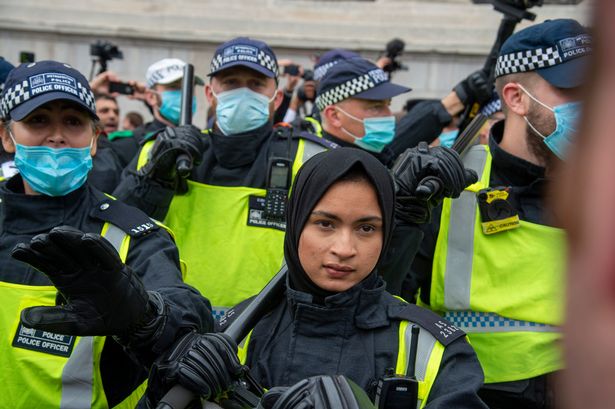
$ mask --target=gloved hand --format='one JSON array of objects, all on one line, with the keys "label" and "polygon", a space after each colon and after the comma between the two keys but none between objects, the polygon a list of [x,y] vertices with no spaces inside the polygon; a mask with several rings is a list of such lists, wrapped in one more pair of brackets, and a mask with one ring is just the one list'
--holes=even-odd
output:
[{"label": "gloved hand", "polygon": [[[139,172],[165,185],[170,185],[175,186],[179,178],[183,178],[187,177],[194,166],[200,164],[204,148],[201,131],[193,125],[183,125],[176,127],[167,127],[164,131],[157,135],[154,145],[151,152],[151,159]],[[176,162],[178,157],[182,154],[186,156],[188,166],[187,171],[182,174],[178,174]]]},{"label": "gloved hand", "polygon": [[150,326],[157,319],[157,302],[149,300],[160,296],[156,293],[147,293],[139,278],[120,259],[117,252],[109,242],[97,234],[85,233],[69,226],[61,226],[53,229],[47,234],[41,234],[33,237],[29,243],[20,243],[11,251],[11,256],[34,267],[48,276],[65,300],[65,304],[52,307],[47,306],[31,307],[24,309],[21,314],[22,323],[28,327],[62,334],[83,336],[104,335],[113,335],[128,339],[144,327]]},{"label": "gloved hand", "polygon": [[466,78],[457,84],[453,89],[456,94],[464,106],[475,102],[481,104],[488,102],[493,97],[493,83],[489,81],[489,73],[488,73],[481,69],[472,73]]},{"label": "gloved hand", "polygon": [[340,408],[349,409],[376,409],[365,392],[355,383],[341,375],[330,376],[317,376],[302,380],[289,388],[273,388],[264,395],[257,409],[336,409]]},{"label": "gloved hand", "polygon": [[478,178],[474,171],[465,168],[458,154],[451,149],[444,147],[438,147],[430,148],[425,142],[421,142],[417,147],[406,150],[396,161],[392,169],[396,190],[396,218],[407,223],[419,224],[428,223],[431,219],[431,212],[433,208],[438,206],[445,197],[457,198],[466,187],[476,182]]},{"label": "gloved hand", "polygon": [[150,407],[154,407],[173,385],[179,384],[206,399],[215,399],[225,392],[229,390],[230,386],[246,368],[240,364],[237,355],[237,346],[227,335],[220,333],[199,334],[192,332],[185,335],[180,339],[151,366],[146,397]]}]

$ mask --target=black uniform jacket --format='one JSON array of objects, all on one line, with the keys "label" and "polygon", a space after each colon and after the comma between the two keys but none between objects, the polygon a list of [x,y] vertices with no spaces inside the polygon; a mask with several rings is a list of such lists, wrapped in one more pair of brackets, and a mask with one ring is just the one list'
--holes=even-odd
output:
[{"label": "black uniform jacket", "polygon": [[[344,292],[325,298],[325,305],[313,304],[311,295],[290,289],[287,284],[286,297],[256,325],[251,335],[248,347],[247,365],[251,368],[251,372],[264,387],[289,386],[306,377],[327,374],[341,374],[347,376],[367,391],[373,400],[377,383],[387,368],[395,368],[399,348],[398,339],[399,325],[408,308],[418,321],[428,324],[442,319],[428,310],[403,303],[385,291],[383,281],[378,277],[375,285],[364,285],[365,281]],[[438,375],[429,395],[426,408],[487,408],[476,395],[483,382],[483,373],[475,353],[462,335],[446,345]],[[437,339],[439,334],[435,330],[433,334]]]},{"label": "black uniform jacket", "polygon": [[[143,212],[112,199],[87,184],[63,197],[53,197],[42,195],[24,195],[21,175],[16,175],[0,186],[0,281],[35,286],[50,286],[50,282],[44,274],[24,263],[14,260],[9,254],[16,244],[29,241],[35,235],[47,232],[56,226],[69,225],[85,232],[100,233],[104,222],[110,222],[132,236],[126,262],[142,280],[146,289],[157,292],[163,297],[168,313],[165,327],[160,336],[150,347],[153,354],[158,354],[169,346],[176,337],[192,329],[203,332],[210,330],[212,322],[209,302],[195,290],[182,282],[177,249],[169,234],[163,229],[156,226],[143,233],[134,233],[131,229],[151,221]],[[145,367],[149,362],[136,363],[110,336],[105,343],[101,359],[101,368],[103,384],[110,407],[118,403],[146,378],[147,374]],[[140,356],[151,356],[150,351],[133,351]],[[110,205],[100,207],[104,203]]]}]

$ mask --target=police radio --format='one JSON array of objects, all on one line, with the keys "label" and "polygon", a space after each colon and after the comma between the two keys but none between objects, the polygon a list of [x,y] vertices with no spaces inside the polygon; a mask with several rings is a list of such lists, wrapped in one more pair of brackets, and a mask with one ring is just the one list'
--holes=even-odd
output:
[{"label": "police radio", "polygon": [[408,366],[406,375],[395,374],[392,368],[387,369],[384,376],[378,382],[376,393],[375,404],[376,408],[381,409],[404,409],[416,407],[418,398],[418,382],[415,376],[415,367],[418,343],[419,329],[418,325],[412,325],[411,330],[411,342],[408,360]]},{"label": "police radio", "polygon": [[292,173],[292,160],[281,157],[271,157],[269,161],[267,183],[267,190],[265,198],[265,204],[264,215],[267,220],[284,221],[286,213],[286,209],[289,191],[291,183]]}]

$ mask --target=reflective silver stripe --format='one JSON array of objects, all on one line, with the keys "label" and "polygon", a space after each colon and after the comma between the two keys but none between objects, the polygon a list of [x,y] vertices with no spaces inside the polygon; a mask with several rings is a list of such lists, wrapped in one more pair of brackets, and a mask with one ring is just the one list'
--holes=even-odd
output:
[{"label": "reflective silver stripe", "polygon": [[[470,297],[472,266],[474,251],[474,235],[476,216],[476,196],[474,192],[464,190],[458,199],[452,200],[451,204],[446,259],[446,267],[444,281],[444,306],[450,310],[466,310],[470,308]],[[487,153],[484,147],[479,145],[471,148],[467,153],[464,159],[464,165],[468,168],[475,170],[481,179],[487,159]]]},{"label": "reflective silver stripe", "polygon": [[313,156],[317,154],[326,150],[326,148],[308,140],[303,140],[304,144],[304,150],[302,160],[302,164],[304,163]]},{"label": "reflective silver stripe", "polygon": [[546,324],[527,321],[516,320],[507,318],[494,313],[489,313],[470,311],[454,311],[445,313],[444,317],[450,321],[456,326],[468,333],[482,333],[505,332],[561,332],[560,328]]},{"label": "reflective silver stripe", "polygon": [[[436,343],[436,339],[430,333],[419,326],[420,329],[419,334],[415,367],[415,375],[417,380],[424,381],[427,371],[427,367],[433,350]],[[409,355],[412,336],[411,330],[413,323],[409,322],[404,335],[405,340],[406,362],[406,374],[410,357]],[[417,400],[417,409],[421,408],[422,400]]]},{"label": "reflective silver stripe", "polygon": [[119,254],[124,239],[127,235],[125,232],[113,224],[109,223],[107,231],[104,235],[105,239],[109,241]]},{"label": "reflective silver stripe", "polygon": [[81,337],[78,343],[75,347],[70,358],[64,367],[62,373],[62,393],[60,409],[81,409],[91,407],[93,392],[93,337]]},{"label": "reflective silver stripe", "polygon": [[[80,337],[79,341],[62,371],[62,393],[60,409],[78,409],[90,407],[93,399],[93,380],[94,374],[93,351],[94,337]],[[123,241],[127,234],[115,225],[109,223],[107,230],[104,236],[119,253]]]}]

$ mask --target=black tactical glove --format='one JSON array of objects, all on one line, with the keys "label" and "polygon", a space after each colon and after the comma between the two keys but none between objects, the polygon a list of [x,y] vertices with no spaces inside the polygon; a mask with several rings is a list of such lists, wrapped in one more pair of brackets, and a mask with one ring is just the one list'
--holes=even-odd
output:
[{"label": "black tactical glove", "polygon": [[[129,343],[133,340],[137,341],[150,340],[160,325],[158,319],[164,304],[159,294],[146,292],[139,278],[120,259],[117,252],[109,242],[97,234],[85,233],[68,226],[62,226],[52,229],[49,233],[35,236],[28,244],[20,243],[12,250],[11,256],[34,267],[47,275],[66,302],[55,307],[43,306],[26,308],[20,313],[24,326],[69,335],[85,336],[104,335],[115,335]],[[141,332],[141,339],[134,338]]]},{"label": "black tactical glove", "polygon": [[185,335],[154,363],[151,368],[148,383],[148,389],[146,398],[150,407],[154,407],[173,385],[179,384],[205,399],[216,399],[223,393],[229,390],[230,386],[246,369],[239,361],[237,355],[237,346],[227,335],[220,333],[199,334],[192,332]]},{"label": "black tactical glove", "polygon": [[334,376],[317,376],[302,380],[289,388],[272,388],[262,399],[258,409],[376,409],[366,394],[358,385],[341,375]]},{"label": "black tactical glove", "polygon": [[432,209],[438,206],[445,197],[457,198],[465,188],[478,180],[476,173],[472,170],[466,169],[457,153],[451,149],[444,147],[438,147],[430,148],[425,142],[421,142],[417,147],[406,150],[397,160],[392,169],[396,187],[396,218],[400,221],[413,224],[421,224],[430,222]]},{"label": "black tactical glove", "polygon": [[[200,164],[204,148],[201,131],[193,125],[184,125],[176,127],[168,127],[162,132],[157,135],[154,145],[151,151],[151,156],[148,162],[139,172],[166,186],[175,187],[178,182],[178,178],[183,178],[187,177],[194,166]],[[177,160],[180,155],[187,160],[187,171],[179,174],[177,168]]]},{"label": "black tactical glove", "polygon": [[489,74],[483,70],[477,70],[470,75],[455,86],[453,90],[465,107],[466,105],[477,102],[475,103],[483,104],[489,101],[493,95],[493,84],[489,80]]}]

